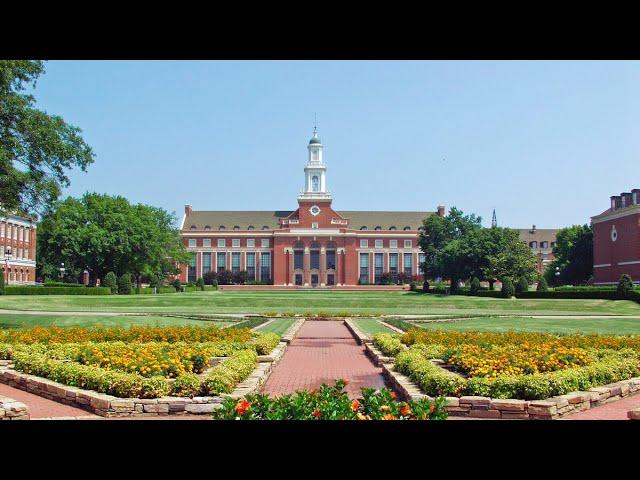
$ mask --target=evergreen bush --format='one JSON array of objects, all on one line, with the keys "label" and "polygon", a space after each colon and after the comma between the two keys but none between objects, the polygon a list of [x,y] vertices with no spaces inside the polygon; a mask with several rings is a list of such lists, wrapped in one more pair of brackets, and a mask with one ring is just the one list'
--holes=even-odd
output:
[{"label": "evergreen bush", "polygon": [[620,278],[617,287],[616,292],[616,296],[620,299],[624,299],[628,298],[633,290],[633,282],[630,276],[624,273]]},{"label": "evergreen bush", "polygon": [[478,278],[474,276],[470,283],[470,290],[471,294],[475,295],[480,289],[480,282]]},{"label": "evergreen bush", "polygon": [[103,286],[107,288],[110,288],[112,294],[117,294],[118,292],[117,278],[114,272],[108,272],[105,277],[104,279]]},{"label": "evergreen bush", "polygon": [[504,298],[510,298],[514,296],[515,294],[515,288],[513,283],[511,279],[507,278],[506,278],[502,281],[502,285],[501,296]]},{"label": "evergreen bush", "polygon": [[131,279],[131,275],[128,273],[123,273],[118,280],[118,294],[124,295],[128,295],[132,293],[133,287]]}]

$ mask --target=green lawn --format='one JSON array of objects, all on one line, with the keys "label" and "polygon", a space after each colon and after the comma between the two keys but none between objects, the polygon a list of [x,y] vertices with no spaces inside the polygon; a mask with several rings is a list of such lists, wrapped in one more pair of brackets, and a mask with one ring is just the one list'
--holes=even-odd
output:
[{"label": "green lawn", "polygon": [[124,326],[126,327],[134,325],[139,326],[145,325],[158,326],[175,326],[188,325],[205,326],[214,325],[222,327],[230,326],[231,322],[222,322],[166,317],[152,316],[77,316],[53,315],[24,315],[0,314],[0,329],[11,328],[28,328],[38,326],[78,326],[85,327],[101,325],[106,327],[119,326]]},{"label": "green lawn", "polygon": [[425,329],[436,330],[477,331],[493,331],[497,332],[516,331],[524,331],[554,333],[582,333],[589,334],[593,333],[608,334],[640,334],[640,319],[601,318],[561,319],[523,318],[483,318],[466,319],[451,322],[425,323],[415,323],[415,325]]},{"label": "green lawn", "polygon": [[381,332],[388,333],[395,333],[394,331],[383,325],[375,319],[353,319],[353,321],[360,330],[367,335],[372,336],[377,333]]},{"label": "green lawn", "polygon": [[277,319],[265,326],[259,327],[257,331],[261,332],[271,332],[275,333],[279,335],[283,335],[291,326],[297,319],[289,318],[284,318],[282,319]]},{"label": "green lawn", "polygon": [[606,314],[629,315],[640,315],[640,305],[630,301],[552,299],[501,299],[459,296],[426,295],[410,292],[339,292],[335,291],[299,292],[233,292],[215,291],[160,295],[102,296],[0,296],[0,309],[39,310],[48,312],[63,311],[96,311],[148,313],[215,314],[223,313],[310,314],[326,313],[340,315],[358,314],[365,315],[390,314],[478,314],[523,315],[536,313],[585,316]]}]

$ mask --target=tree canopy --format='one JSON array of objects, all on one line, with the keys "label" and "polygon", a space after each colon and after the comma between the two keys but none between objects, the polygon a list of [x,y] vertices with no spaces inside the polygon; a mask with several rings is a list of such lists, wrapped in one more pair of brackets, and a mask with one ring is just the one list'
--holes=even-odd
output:
[{"label": "tree canopy", "polygon": [[[586,225],[576,225],[559,230],[556,236],[556,243],[553,249],[555,260],[551,262],[545,271],[545,276],[548,282],[552,284],[571,284],[576,285],[585,283],[590,279],[593,274],[593,236],[592,227]],[[558,266],[559,276],[554,275]]]},{"label": "tree canopy", "polygon": [[131,205],[125,197],[88,193],[80,199],[69,197],[55,205],[43,218],[39,226],[37,247],[39,274],[46,276],[56,276],[61,262],[65,262],[66,276],[80,278],[85,268],[89,271],[93,281],[111,271],[120,276],[126,273],[132,274],[139,283],[140,278],[177,273],[175,262],[186,262],[188,255],[182,244],[178,229],[174,227],[175,217],[161,208],[140,204]]},{"label": "tree canopy", "polygon": [[77,167],[84,171],[93,161],[94,155],[91,149],[82,138],[80,129],[67,123],[59,116],[49,114],[35,107],[35,97],[25,91],[29,85],[35,87],[37,78],[44,72],[43,62],[26,60],[0,60],[0,213],[14,211],[25,214],[44,211],[56,201],[63,186],[69,186],[67,170]]}]

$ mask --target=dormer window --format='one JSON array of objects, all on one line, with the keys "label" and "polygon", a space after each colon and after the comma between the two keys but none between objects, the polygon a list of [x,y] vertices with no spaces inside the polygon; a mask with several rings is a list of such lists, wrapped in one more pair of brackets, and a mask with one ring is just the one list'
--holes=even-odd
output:
[{"label": "dormer window", "polygon": [[406,226],[402,229],[405,231],[407,231],[411,230],[411,227],[410,226]]},{"label": "dormer window", "polygon": [[195,225],[191,225],[190,229],[192,230],[196,230],[197,228],[197,226]]},{"label": "dormer window", "polygon": [[210,225],[206,225],[204,228],[204,230],[211,230],[211,226]]},{"label": "dormer window", "polygon": [[235,231],[240,230],[240,227],[236,225],[236,226],[233,227],[234,232]]},{"label": "dormer window", "polygon": [[376,231],[380,231],[382,230],[381,226],[377,226],[373,229]]},{"label": "dormer window", "polygon": [[220,225],[219,228],[219,230],[226,230],[226,227],[222,225]]},{"label": "dormer window", "polygon": [[398,229],[394,226],[390,226],[389,229],[390,231],[394,231]]},{"label": "dormer window", "polygon": [[367,226],[361,226],[360,229],[361,231],[365,231],[368,230]]},{"label": "dormer window", "polygon": [[250,225],[249,225],[247,229],[249,230],[253,230],[255,229],[254,226]]},{"label": "dormer window", "polygon": [[269,230],[269,227],[268,226],[264,226],[263,225],[262,230]]},{"label": "dormer window", "polygon": [[532,241],[530,242],[529,243],[529,247],[532,248],[537,248],[537,243],[536,241]]}]

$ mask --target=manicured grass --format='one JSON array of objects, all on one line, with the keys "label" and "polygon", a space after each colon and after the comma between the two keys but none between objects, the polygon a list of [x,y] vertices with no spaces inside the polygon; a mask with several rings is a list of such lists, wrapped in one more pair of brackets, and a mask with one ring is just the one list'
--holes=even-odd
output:
[{"label": "manicured grass", "polygon": [[603,314],[640,315],[640,304],[629,301],[557,299],[503,299],[457,296],[426,295],[410,292],[346,292],[328,291],[306,292],[233,292],[215,291],[168,295],[96,296],[0,296],[0,309],[56,311],[99,311],[145,313],[213,314],[218,313],[306,314],[310,315],[324,313],[345,316],[352,314],[368,315],[387,314],[480,314],[523,315],[536,313],[585,316]]},{"label": "manicured grass", "polygon": [[448,322],[421,323],[416,321],[415,325],[425,329],[435,330],[480,331],[504,332],[509,331],[524,331],[567,334],[572,333],[578,333],[591,334],[596,333],[614,335],[640,334],[640,319],[608,318],[592,318],[594,317],[576,319],[572,318],[562,319],[527,318],[499,318],[483,317],[485,318],[466,319]]},{"label": "manicured grass", "polygon": [[367,335],[372,336],[377,333],[381,332],[388,333],[395,333],[394,331],[383,325],[375,319],[353,319],[353,321],[360,330]]},{"label": "manicured grass", "polygon": [[73,326],[88,327],[100,325],[106,327],[123,326],[127,327],[132,325],[141,326],[145,325],[152,326],[179,326],[186,325],[205,326],[214,325],[220,327],[225,327],[231,325],[231,322],[220,322],[178,318],[153,316],[80,316],[50,315],[34,315],[30,314],[26,315],[0,314],[0,329],[9,328],[29,328],[39,326],[45,327],[54,325],[59,326]]},{"label": "manicured grass", "polygon": [[267,325],[261,327],[256,330],[262,333],[270,332],[275,333],[279,335],[283,335],[291,326],[296,320],[292,318],[284,318],[282,319],[277,319]]}]

